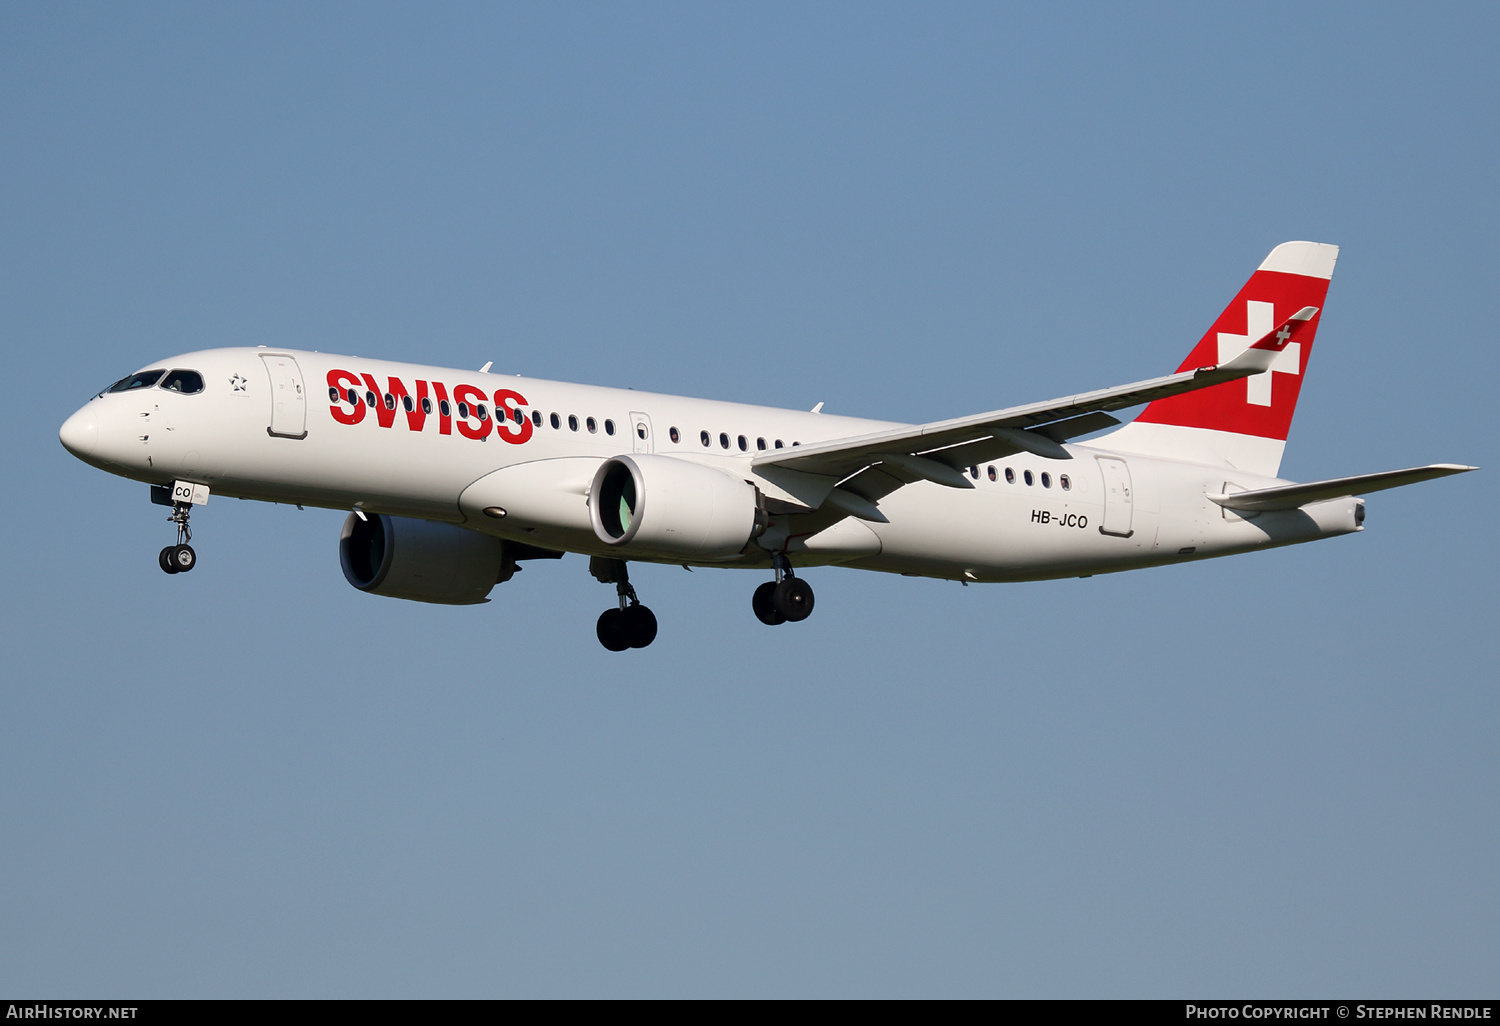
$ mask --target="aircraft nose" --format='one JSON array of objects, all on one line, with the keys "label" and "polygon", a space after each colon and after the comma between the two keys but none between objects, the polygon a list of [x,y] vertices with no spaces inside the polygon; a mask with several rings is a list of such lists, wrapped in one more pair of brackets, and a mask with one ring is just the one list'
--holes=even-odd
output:
[{"label": "aircraft nose", "polygon": [[96,462],[104,456],[104,433],[102,419],[93,403],[80,409],[65,421],[59,431],[60,441],[69,452],[86,462]]}]

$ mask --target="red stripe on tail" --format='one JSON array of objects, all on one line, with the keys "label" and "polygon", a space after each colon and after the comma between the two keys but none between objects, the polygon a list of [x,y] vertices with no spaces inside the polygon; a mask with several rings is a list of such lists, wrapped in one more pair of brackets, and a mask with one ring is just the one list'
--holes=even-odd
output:
[{"label": "red stripe on tail", "polygon": [[[1178,369],[1183,372],[1228,362],[1302,307],[1323,308],[1337,247],[1291,242],[1276,249],[1239,292]],[[1270,370],[1245,379],[1152,402],[1136,421],[1210,429],[1282,440],[1287,438],[1321,313],[1298,334],[1297,341],[1286,347]]]}]

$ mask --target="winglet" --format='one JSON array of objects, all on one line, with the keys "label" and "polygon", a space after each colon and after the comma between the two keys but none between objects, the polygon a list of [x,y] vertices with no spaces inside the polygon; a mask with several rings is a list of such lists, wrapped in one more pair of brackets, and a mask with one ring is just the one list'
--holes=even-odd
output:
[{"label": "winglet", "polygon": [[1259,373],[1269,370],[1276,359],[1290,345],[1297,341],[1300,335],[1309,334],[1308,327],[1319,311],[1319,307],[1305,306],[1248,347],[1245,351],[1217,368],[1221,370]]}]

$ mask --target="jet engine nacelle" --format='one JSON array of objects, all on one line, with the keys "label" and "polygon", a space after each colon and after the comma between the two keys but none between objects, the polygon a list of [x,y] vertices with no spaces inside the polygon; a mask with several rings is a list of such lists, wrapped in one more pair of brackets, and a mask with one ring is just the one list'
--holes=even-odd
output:
[{"label": "jet engine nacelle", "polygon": [[758,509],[756,489],[747,482],[715,468],[663,455],[631,454],[606,460],[594,475],[589,492],[590,517],[595,534],[602,541],[621,550],[622,557],[635,553],[676,558],[727,559],[738,555],[752,538],[765,529],[765,515]]},{"label": "jet engine nacelle", "polygon": [[516,570],[503,541],[459,526],[405,517],[350,513],[343,526],[339,548],[341,568],[350,585],[369,593],[418,601],[446,604],[476,604],[488,601],[487,596],[495,584],[508,580]]}]

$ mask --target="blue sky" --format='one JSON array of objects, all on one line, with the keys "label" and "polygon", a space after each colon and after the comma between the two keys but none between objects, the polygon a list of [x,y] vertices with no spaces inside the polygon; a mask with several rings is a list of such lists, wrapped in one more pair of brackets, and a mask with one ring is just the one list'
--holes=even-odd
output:
[{"label": "blue sky", "polygon": [[0,11],[0,330],[14,385],[3,408],[9,549],[0,604],[0,992],[44,996],[1494,996],[1500,917],[1493,470],[1373,496],[1365,534],[1287,550],[1088,580],[970,588],[831,569],[809,572],[819,607],[806,624],[769,631],[750,616],[751,574],[642,567],[634,577],[663,626],[652,649],[612,657],[591,630],[610,597],[577,557],[530,566],[479,609],[425,607],[356,593],[337,568],[338,513],[215,499],[194,518],[200,568],[169,578],[154,563],[170,531],[143,487],[86,468],[57,444],[57,425],[99,387],[156,358],[213,345],[284,345],[805,408],[914,421],[954,416],[1170,372],[1270,248],[1292,238],[1343,246],[1282,473],[1304,480],[1449,460],[1495,467],[1498,17],[1492,5],[149,5],[11,4]]}]

